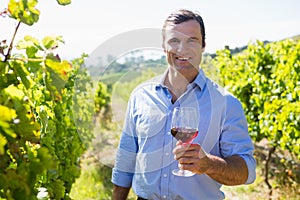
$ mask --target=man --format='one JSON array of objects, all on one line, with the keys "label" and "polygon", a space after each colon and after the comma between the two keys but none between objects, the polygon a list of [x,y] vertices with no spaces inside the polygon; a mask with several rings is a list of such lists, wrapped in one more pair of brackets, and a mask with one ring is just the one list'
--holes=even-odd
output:
[{"label": "man", "polygon": [[[173,13],[166,19],[163,29],[163,47],[168,63],[168,68],[164,75],[139,86],[132,94],[129,101],[126,118],[118,150],[115,166],[113,170],[112,179],[114,185],[113,199],[118,200],[126,199],[131,186],[139,199],[183,199],[187,200],[202,199],[224,199],[224,195],[220,189],[222,184],[229,185],[249,184],[255,180],[255,170],[256,164],[253,155],[253,145],[247,130],[247,124],[241,104],[237,99],[207,78],[200,67],[202,56],[205,46],[205,29],[201,16],[188,10],[180,10]],[[170,133],[172,111],[177,107],[183,106],[195,107],[200,114],[199,125],[199,133],[192,145],[184,145],[174,139]],[[196,173],[193,177],[177,177],[170,172],[177,167]]]}]

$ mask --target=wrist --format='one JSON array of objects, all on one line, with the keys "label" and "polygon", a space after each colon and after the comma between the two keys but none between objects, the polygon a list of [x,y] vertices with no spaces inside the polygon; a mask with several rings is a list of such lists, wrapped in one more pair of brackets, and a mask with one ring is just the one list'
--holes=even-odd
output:
[{"label": "wrist", "polygon": [[206,174],[210,176],[218,174],[222,174],[225,168],[226,163],[225,160],[219,157],[209,154],[206,155],[208,162],[207,160],[208,164],[208,168],[206,172]]}]

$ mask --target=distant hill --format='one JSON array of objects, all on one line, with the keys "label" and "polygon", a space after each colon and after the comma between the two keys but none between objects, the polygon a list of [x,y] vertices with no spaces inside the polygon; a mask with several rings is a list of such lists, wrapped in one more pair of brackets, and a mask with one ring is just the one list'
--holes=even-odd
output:
[{"label": "distant hill", "polygon": [[300,34],[292,37],[290,38],[297,41],[299,41],[300,39]]},{"label": "distant hill", "polygon": [[[135,52],[131,53],[126,58],[122,63],[119,62],[111,56],[108,56],[108,58],[98,58],[99,62],[96,64],[87,66],[88,70],[93,78],[99,79],[99,78],[105,82],[112,83],[129,72],[132,74],[129,79],[133,79],[135,77],[140,75],[141,71],[146,68],[151,68],[155,71],[161,71],[167,66],[165,55],[159,58],[153,59],[148,59],[143,57],[142,50],[135,50]],[[241,52],[247,49],[248,45],[244,45],[244,46],[232,48],[228,46],[223,47],[229,49],[232,54],[236,54]],[[300,34],[292,37],[286,38],[284,39],[300,40]],[[212,58],[216,57],[216,53],[205,53],[204,55]],[[108,60],[109,65],[103,65],[101,61],[106,60],[104,59]],[[266,41],[262,41],[266,44],[274,41]]]},{"label": "distant hill", "polygon": [[[240,52],[246,49],[247,49],[248,45],[244,45],[246,46],[231,48],[228,46],[223,47],[226,48],[230,50],[231,54],[235,54]],[[300,40],[300,34],[295,36],[294,36],[282,39],[282,40],[289,39],[296,40],[296,41]],[[214,53],[210,53],[212,54],[205,54],[213,58],[217,55]],[[275,41],[271,41],[265,40],[267,41],[262,41],[266,44],[272,42],[273,42]]]}]

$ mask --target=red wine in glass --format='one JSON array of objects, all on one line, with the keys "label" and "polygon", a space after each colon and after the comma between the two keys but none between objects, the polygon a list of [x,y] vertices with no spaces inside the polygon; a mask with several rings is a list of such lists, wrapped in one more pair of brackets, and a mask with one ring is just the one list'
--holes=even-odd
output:
[{"label": "red wine in glass", "polygon": [[[188,144],[192,143],[193,139],[198,136],[198,127],[199,119],[197,109],[192,107],[179,107],[175,108],[172,114],[171,131],[172,136],[177,140],[182,142],[184,144]],[[187,177],[192,176],[195,174],[189,170],[174,169],[172,172],[174,175]]]},{"label": "red wine in glass", "polygon": [[185,144],[191,143],[196,136],[197,138],[198,132],[198,130],[194,128],[191,128],[186,127],[182,128],[173,128],[171,129],[171,133],[173,136],[174,137],[179,141],[180,141]]}]

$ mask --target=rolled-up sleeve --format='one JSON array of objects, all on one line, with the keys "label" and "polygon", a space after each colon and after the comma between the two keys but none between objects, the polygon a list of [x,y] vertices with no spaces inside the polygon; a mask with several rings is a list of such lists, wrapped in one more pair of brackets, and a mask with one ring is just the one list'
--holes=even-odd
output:
[{"label": "rolled-up sleeve", "polygon": [[248,178],[245,184],[253,183],[256,177],[256,162],[253,156],[254,147],[250,136],[249,136],[247,123],[241,103],[233,96],[229,96],[227,99],[227,103],[226,114],[222,130],[220,141],[220,145],[221,155],[224,157],[228,157],[234,155],[238,155],[243,158],[247,166],[248,170]]},{"label": "rolled-up sleeve", "polygon": [[135,129],[134,120],[132,116],[131,111],[130,102],[127,109],[127,111],[123,129],[122,134],[117,152],[116,157],[115,164],[112,173],[112,178],[111,180],[113,184],[124,187],[131,187],[133,177],[135,169],[136,158],[136,154],[138,149],[137,144],[137,140],[135,136]]},{"label": "rolled-up sleeve", "polygon": [[256,161],[253,156],[251,156],[243,154],[244,155],[238,155],[244,159],[246,164],[248,168],[248,178],[246,182],[244,183],[246,184],[250,184],[254,182],[256,178]]}]

